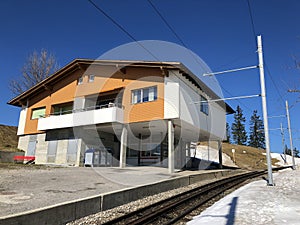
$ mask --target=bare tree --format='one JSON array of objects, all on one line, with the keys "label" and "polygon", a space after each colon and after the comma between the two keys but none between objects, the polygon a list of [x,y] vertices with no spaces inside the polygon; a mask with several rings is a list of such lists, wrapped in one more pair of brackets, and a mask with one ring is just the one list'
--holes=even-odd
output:
[{"label": "bare tree", "polygon": [[10,89],[13,94],[18,95],[22,93],[32,87],[46,78],[56,71],[58,67],[56,59],[53,54],[49,53],[47,50],[43,49],[39,53],[35,51],[31,54],[30,54],[21,70],[22,75],[19,77],[10,81],[9,86]]}]

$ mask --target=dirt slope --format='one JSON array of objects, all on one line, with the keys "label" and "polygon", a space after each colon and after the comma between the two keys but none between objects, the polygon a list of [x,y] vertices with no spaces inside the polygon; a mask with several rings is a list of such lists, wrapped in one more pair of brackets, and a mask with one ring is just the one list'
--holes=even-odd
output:
[{"label": "dirt slope", "polygon": [[13,126],[1,125],[0,123],[0,150],[17,150],[18,140],[17,131],[17,127]]},{"label": "dirt slope", "polygon": [[[247,146],[228,144],[229,143],[224,143],[223,142],[222,147],[223,152],[227,154],[236,164],[240,168],[253,170],[254,169],[266,169],[266,156],[261,153],[265,153],[265,149],[259,149]],[[272,161],[272,165],[276,166],[277,159],[273,158]],[[232,149],[235,149],[234,158],[233,156]]]}]

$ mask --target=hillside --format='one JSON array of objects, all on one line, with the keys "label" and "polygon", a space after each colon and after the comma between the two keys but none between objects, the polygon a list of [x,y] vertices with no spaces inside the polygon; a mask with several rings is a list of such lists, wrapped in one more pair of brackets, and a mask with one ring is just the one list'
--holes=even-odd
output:
[{"label": "hillside", "polygon": [[[261,153],[265,153],[265,150],[255,148],[247,146],[228,144],[229,143],[224,143],[222,144],[223,152],[226,154],[233,160],[233,156],[232,149],[235,149],[235,162],[238,167],[245,169],[251,169],[249,170],[256,169],[266,169],[266,156]],[[280,162],[276,159],[272,157],[272,165],[275,166],[277,162]]]},{"label": "hillside", "polygon": [[0,150],[17,150],[18,141],[17,132],[17,127],[13,126],[1,125],[0,123]]}]

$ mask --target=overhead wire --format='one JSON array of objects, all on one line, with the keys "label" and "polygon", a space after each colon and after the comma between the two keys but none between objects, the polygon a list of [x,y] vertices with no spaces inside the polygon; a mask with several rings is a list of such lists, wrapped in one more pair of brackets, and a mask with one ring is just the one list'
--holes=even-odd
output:
[{"label": "overhead wire", "polygon": [[[104,11],[104,10],[91,0],[88,0],[95,8],[107,18],[122,31],[132,40],[137,43],[144,49],[153,57],[159,61],[161,61],[152,53],[144,46],[130,33],[120,24]],[[171,26],[154,5],[150,0],[148,2],[168,27],[180,42],[188,51],[188,49],[183,41]],[[201,65],[201,64],[197,58],[189,51],[189,54],[191,54],[195,61]],[[208,123],[206,120],[206,124],[208,127]],[[228,91],[227,91],[228,93],[230,92]]]},{"label": "overhead wire", "polygon": [[180,37],[168,22],[160,12],[156,6],[150,1],[152,0],[148,0],[148,2],[150,5],[165,24],[171,31],[183,46],[187,48],[186,45]]},{"label": "overhead wire", "polygon": [[119,23],[115,20],[108,14],[98,5],[93,1],[91,0],[86,0],[92,5],[101,13],[108,19],[124,33],[132,40],[135,42],[146,51],[154,58],[159,61],[161,61],[150,51],[141,43],[129,32]]},{"label": "overhead wire", "polygon": [[[257,33],[256,32],[254,19],[252,11],[253,11],[250,3],[250,0],[247,0],[248,9],[251,25],[251,27],[253,35],[255,41],[257,37],[256,38]],[[274,80],[266,63],[267,62],[264,62],[267,74],[269,78],[270,78],[273,85],[274,86],[277,93],[282,102],[283,106],[284,105],[284,101],[285,102],[282,95],[281,94],[278,87],[277,86]]]},{"label": "overhead wire", "polygon": [[284,106],[285,99],[284,101],[283,97],[280,92],[279,89],[276,84],[272,76],[271,77],[271,73],[269,69],[269,68],[265,62],[265,66],[267,73],[267,75],[270,77],[271,81],[273,84],[281,100]]},{"label": "overhead wire", "polygon": [[[201,66],[201,63],[197,57],[193,54],[192,53],[184,42],[183,40],[175,30],[170,24],[151,0],[147,0],[149,4],[156,13],[169,29],[174,35],[180,43],[188,52],[195,61],[197,63]],[[210,71],[205,71],[208,72]]]},{"label": "overhead wire", "polygon": [[249,14],[251,22],[253,35],[254,37],[255,40],[256,38],[256,32],[254,22],[252,11],[251,5],[250,4],[250,0],[247,0]]},{"label": "overhead wire", "polygon": [[[160,11],[151,0],[147,0],[149,4],[169,29],[174,35],[181,44],[187,49],[189,49],[186,44],[185,44],[183,40],[175,30],[170,24],[167,20],[162,14]],[[228,94],[230,95],[228,96],[232,96],[234,95],[227,90],[219,83],[217,83],[221,88],[223,90]],[[235,100],[237,101],[242,105],[248,110],[251,112],[253,111],[246,105],[239,100]],[[192,56],[195,60],[196,62],[200,64],[197,58],[192,54]],[[214,82],[217,82],[215,81],[217,80],[213,79]],[[240,59],[240,58],[241,57],[237,58]]]},{"label": "overhead wire", "polygon": [[[158,61],[160,61],[161,60],[157,57],[150,51],[141,43],[128,31],[119,23],[114,19],[107,13],[98,5],[93,1],[91,0],[86,0],[92,5],[102,14],[108,19],[133,41],[135,42],[146,51],[154,58]],[[152,0],[148,0],[149,3],[154,10],[162,20],[163,20],[166,25],[174,35],[185,48],[188,49],[182,38],[177,34],[175,30],[168,22],[160,12],[156,6],[150,1]],[[233,97],[233,94],[227,90],[219,83],[218,84],[222,89],[223,90],[228,94]],[[247,110],[252,111],[250,108],[239,100],[235,100],[237,101],[247,109]],[[252,27],[254,34],[255,32],[253,18],[251,13]],[[197,59],[195,59],[195,57],[192,53],[193,58],[199,63]],[[249,0],[248,1],[248,5],[250,6]]]},{"label": "overhead wire", "polygon": [[[282,95],[281,94],[278,87],[277,86],[274,80],[266,63],[264,59],[264,62],[268,77],[270,78],[273,85],[274,86],[277,93],[282,102],[283,106],[284,109],[285,107],[285,102]],[[256,38],[255,24],[254,21],[252,11],[250,3],[250,0],[247,0],[249,12],[252,28],[252,30],[254,37],[254,41]],[[272,131],[272,135],[277,136],[282,136],[278,134],[277,134],[273,132]],[[280,107],[281,109],[283,108],[281,107]]]}]

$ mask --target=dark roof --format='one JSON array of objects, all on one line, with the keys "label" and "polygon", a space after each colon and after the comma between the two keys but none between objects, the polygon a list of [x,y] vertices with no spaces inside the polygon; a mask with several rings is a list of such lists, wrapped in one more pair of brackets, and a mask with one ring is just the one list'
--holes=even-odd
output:
[{"label": "dark roof", "polygon": [[[175,69],[180,69],[182,75],[189,80],[200,89],[204,91],[210,98],[215,99],[221,98],[214,92],[202,81],[195,75],[183,64],[179,62],[169,62],[147,61],[138,61],[116,60],[103,60],[81,59],[76,59],[71,62],[53,74],[31,88],[10,100],[7,104],[18,106],[26,105],[26,100],[30,97],[37,95],[43,92],[56,83],[67,76],[71,73],[79,69],[83,69],[91,64],[96,65],[114,65],[120,67],[153,67],[170,70]],[[231,114],[235,112],[229,105],[225,103],[226,109],[227,114]]]}]

